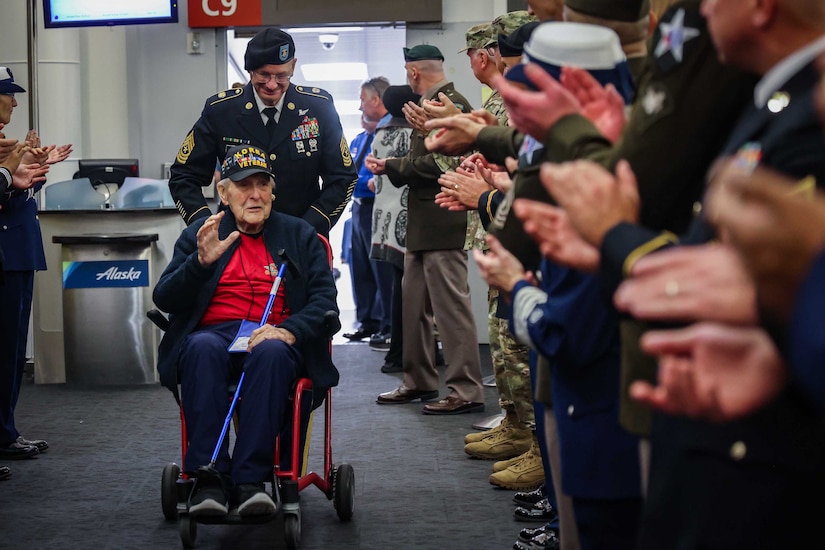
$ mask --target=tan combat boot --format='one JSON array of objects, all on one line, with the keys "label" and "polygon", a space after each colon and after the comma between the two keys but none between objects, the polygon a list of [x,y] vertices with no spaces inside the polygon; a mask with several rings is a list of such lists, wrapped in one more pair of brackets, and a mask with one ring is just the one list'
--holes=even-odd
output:
[{"label": "tan combat boot", "polygon": [[510,459],[506,460],[498,461],[494,463],[492,468],[494,472],[498,472],[506,469],[510,467],[520,461],[527,458],[530,453],[530,449],[528,451],[522,454]]},{"label": "tan combat boot", "polygon": [[532,489],[539,486],[544,480],[544,472],[541,457],[536,438],[533,435],[533,443],[530,449],[521,460],[500,471],[494,472],[489,478],[490,483],[499,487],[516,490],[521,490]]},{"label": "tan combat boot", "polygon": [[491,429],[479,432],[474,432],[466,435],[464,439],[465,444],[478,442],[489,436],[511,427],[517,426],[519,423],[516,415],[514,411],[507,411],[504,417],[498,425]]},{"label": "tan combat boot", "polygon": [[500,460],[510,458],[521,454],[530,449],[532,441],[532,431],[525,428],[518,428],[510,427],[488,436],[480,441],[467,444],[464,449],[465,453],[474,458],[490,460]]}]

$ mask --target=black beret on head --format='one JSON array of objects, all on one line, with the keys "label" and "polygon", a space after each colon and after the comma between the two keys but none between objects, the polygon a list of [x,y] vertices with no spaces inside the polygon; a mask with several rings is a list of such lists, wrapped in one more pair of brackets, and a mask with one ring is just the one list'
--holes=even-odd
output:
[{"label": "black beret on head", "polygon": [[256,34],[248,43],[244,59],[246,71],[253,71],[267,64],[280,65],[285,64],[295,57],[295,47],[292,37],[286,32],[273,28],[267,28]]},{"label": "black beret on head", "polygon": [[408,84],[407,85],[391,86],[385,91],[382,99],[385,107],[390,114],[394,117],[404,117],[402,109],[405,104],[410,101],[417,103],[421,96],[413,92]]},{"label": "black beret on head", "polygon": [[541,22],[535,21],[524,24],[514,31],[508,36],[501,34],[498,35],[498,42],[499,52],[502,57],[516,57],[522,55],[524,44],[528,42],[534,30]]}]

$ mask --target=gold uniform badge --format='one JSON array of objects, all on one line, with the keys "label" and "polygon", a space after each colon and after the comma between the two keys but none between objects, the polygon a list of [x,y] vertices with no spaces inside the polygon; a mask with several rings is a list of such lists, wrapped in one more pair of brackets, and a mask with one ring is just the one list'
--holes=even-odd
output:
[{"label": "gold uniform badge", "polygon": [[342,137],[340,146],[342,155],[343,164],[346,168],[352,165],[352,158],[345,138]]},{"label": "gold uniform badge", "polygon": [[190,130],[190,133],[186,137],[180,148],[176,158],[180,164],[186,164],[187,161],[193,150],[195,145],[194,138],[194,132]]}]

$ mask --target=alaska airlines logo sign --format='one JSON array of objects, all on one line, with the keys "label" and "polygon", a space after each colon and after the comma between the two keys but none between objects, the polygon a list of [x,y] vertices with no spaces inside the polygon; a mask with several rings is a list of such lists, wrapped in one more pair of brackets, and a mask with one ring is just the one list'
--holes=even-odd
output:
[{"label": "alaska airlines logo sign", "polygon": [[74,288],[134,287],[144,287],[149,286],[148,265],[148,260],[120,260],[112,261],[63,262],[63,287],[67,289]]}]

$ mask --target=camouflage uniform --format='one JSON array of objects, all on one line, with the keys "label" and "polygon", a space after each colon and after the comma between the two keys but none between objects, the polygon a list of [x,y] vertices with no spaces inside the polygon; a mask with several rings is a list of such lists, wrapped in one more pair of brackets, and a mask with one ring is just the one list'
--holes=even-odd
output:
[{"label": "camouflage uniform", "polygon": [[[518,343],[510,333],[507,320],[496,317],[499,291],[491,288],[488,292],[488,332],[492,362],[496,386],[499,392],[499,406],[506,411],[515,413],[522,427],[533,428],[535,424],[529,369],[529,348]],[[467,31],[465,50],[486,48],[496,43],[495,29],[499,29],[502,33],[511,31],[527,21],[534,19],[524,11],[498,17],[493,24],[476,25]],[[476,209],[468,212],[468,231],[465,249],[487,249],[484,240],[486,234]],[[506,127],[509,119],[504,102],[498,91],[494,91],[481,106],[496,118],[500,126]]]},{"label": "camouflage uniform", "polygon": [[525,24],[530,22],[539,21],[536,17],[531,15],[525,10],[518,10],[501,15],[495,18],[491,24],[493,37],[498,37],[499,34],[508,36],[514,31]]}]

